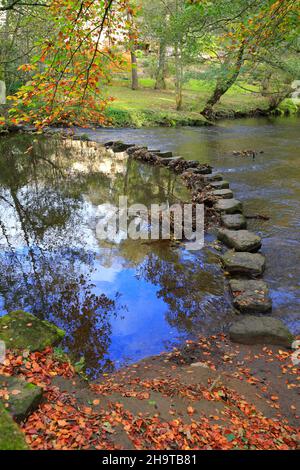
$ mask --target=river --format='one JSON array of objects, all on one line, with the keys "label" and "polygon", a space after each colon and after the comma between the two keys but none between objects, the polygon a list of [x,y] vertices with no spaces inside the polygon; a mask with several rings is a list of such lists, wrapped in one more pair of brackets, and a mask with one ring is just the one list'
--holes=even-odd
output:
[{"label": "river", "polygon": [[[56,323],[68,332],[63,347],[77,360],[84,355],[91,376],[173,347],[198,333],[207,335],[225,330],[235,317],[212,237],[206,237],[206,247],[201,252],[191,253],[180,247],[164,243],[148,244],[130,241],[114,246],[100,243],[95,234],[95,223],[99,204],[114,203],[119,195],[126,193],[133,202],[159,202],[184,196],[184,189],[178,181],[164,170],[122,160],[114,161],[106,154],[95,160],[92,147],[80,142],[62,144],[39,137],[7,137],[0,140],[0,184],[1,192],[0,215],[1,226],[0,251],[1,257],[0,306],[3,314],[15,308],[22,308]],[[220,122],[215,127],[192,128],[117,129],[83,130],[94,141],[120,140],[162,150],[169,150],[186,158],[210,163],[225,175],[238,199],[243,200],[246,214],[268,216],[269,220],[249,220],[249,228],[258,232],[263,238],[263,252],[268,260],[265,278],[269,284],[273,301],[273,315],[283,320],[298,335],[300,331],[300,237],[299,233],[300,213],[299,203],[300,197],[299,134],[299,119],[248,119]],[[233,156],[232,151],[245,149],[258,150],[256,158]],[[87,166],[86,161],[91,158],[95,165]]]}]

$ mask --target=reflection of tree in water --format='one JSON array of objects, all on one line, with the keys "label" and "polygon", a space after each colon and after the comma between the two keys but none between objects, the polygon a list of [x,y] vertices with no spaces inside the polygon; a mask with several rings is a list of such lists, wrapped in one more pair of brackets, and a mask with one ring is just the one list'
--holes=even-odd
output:
[{"label": "reflection of tree in water", "polygon": [[190,332],[213,331],[220,328],[220,317],[224,315],[228,314],[229,305],[224,297],[224,293],[218,275],[218,269],[214,264],[208,265],[207,260],[203,261],[200,256],[194,255],[182,256],[181,249],[176,252],[173,250],[163,254],[150,254],[149,256],[141,266],[139,270],[139,276],[159,287],[158,297],[163,299],[169,307],[166,318],[170,325],[174,326],[180,331]]},{"label": "reflection of tree in water", "polygon": [[[104,360],[103,368],[112,368],[111,362],[105,358],[110,342],[111,330],[110,317],[117,312],[117,299],[111,300],[103,295],[98,296],[93,293],[89,277],[94,268],[95,252],[84,248],[84,234],[79,228],[82,221],[80,211],[85,204],[81,195],[89,176],[70,177],[61,164],[61,147],[54,141],[46,147],[37,140],[29,151],[25,153],[31,143],[28,139],[13,138],[8,140],[8,145],[1,143],[0,172],[0,228],[2,248],[0,270],[0,289],[3,303],[2,310],[9,311],[18,308],[25,308],[41,318],[53,321],[67,332],[65,344],[77,360],[83,352],[87,364],[92,373],[99,369],[99,361]],[[58,157],[53,159],[53,154]]]},{"label": "reflection of tree in water", "polygon": [[111,317],[120,313],[118,298],[112,300],[102,295],[95,295],[90,280],[95,267],[108,266],[120,259],[123,267],[139,265],[153,251],[165,260],[169,250],[165,244],[151,244],[129,240],[122,244],[100,248],[95,236],[96,218],[96,206],[107,202],[118,204],[119,196],[127,194],[129,205],[135,203],[174,202],[185,191],[169,172],[162,168],[152,168],[127,159],[125,155],[111,155],[95,144],[25,136],[16,136],[0,140],[0,289],[3,312],[22,307],[42,318],[52,321],[68,332],[64,343],[77,360],[83,353],[92,374],[100,368],[113,368],[107,357],[111,339]]}]

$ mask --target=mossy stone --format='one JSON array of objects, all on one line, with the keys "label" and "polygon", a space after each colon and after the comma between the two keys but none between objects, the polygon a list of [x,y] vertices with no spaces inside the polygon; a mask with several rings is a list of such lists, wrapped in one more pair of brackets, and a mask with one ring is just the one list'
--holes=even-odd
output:
[{"label": "mossy stone", "polygon": [[60,343],[64,337],[65,332],[47,321],[40,320],[29,313],[20,310],[11,312],[0,318],[0,340],[4,341],[7,348],[16,349],[29,350],[30,352],[41,351],[50,346],[53,347]]},{"label": "mossy stone", "polygon": [[0,376],[0,389],[7,391],[8,399],[3,401],[7,405],[7,410],[17,422],[21,422],[25,420],[29,414],[37,408],[41,401],[43,392],[41,388],[33,384],[27,382],[23,379],[7,376]]},{"label": "mossy stone", "polygon": [[26,443],[24,434],[22,432],[9,414],[0,402],[0,450],[28,450],[28,447]]}]

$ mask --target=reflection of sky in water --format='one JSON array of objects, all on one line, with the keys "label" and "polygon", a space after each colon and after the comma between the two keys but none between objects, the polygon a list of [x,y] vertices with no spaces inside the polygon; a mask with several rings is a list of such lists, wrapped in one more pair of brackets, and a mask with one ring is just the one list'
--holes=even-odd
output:
[{"label": "reflection of sky in water", "polygon": [[[67,332],[64,346],[77,360],[84,353],[90,372],[95,375],[98,369],[111,370],[111,362],[116,365],[161,352],[199,331],[206,333],[218,331],[232,318],[231,305],[224,296],[224,284],[222,272],[208,253],[189,253],[171,246],[166,242],[160,243],[126,240],[116,245],[97,239],[96,229],[99,218],[107,215],[108,203],[116,205],[120,195],[129,194],[129,203],[172,202],[180,197],[187,198],[187,192],[167,169],[152,168],[108,153],[98,155],[98,148],[79,142],[59,144],[55,141],[35,140],[32,154],[23,154],[31,143],[30,137],[16,137],[5,140],[0,159],[0,196],[1,248],[0,299],[2,313],[18,308],[22,308],[55,323]],[[40,161],[41,154],[47,161]]]},{"label": "reflection of sky in water", "polygon": [[[267,259],[267,269],[265,277],[271,288],[274,306],[272,315],[280,318],[286,322],[296,334],[300,334],[300,234],[299,230],[300,220],[300,171],[299,158],[300,136],[300,119],[296,118],[266,118],[235,120],[221,122],[215,127],[167,129],[109,129],[98,132],[88,131],[93,139],[102,142],[113,140],[122,140],[127,143],[135,142],[165,151],[173,151],[175,155],[210,163],[218,169],[230,183],[236,197],[244,202],[247,214],[262,214],[270,217],[270,221],[256,220],[249,220],[249,229],[260,232],[263,238],[263,251]],[[255,159],[233,156],[231,152],[252,149],[260,152]]]},{"label": "reflection of sky in water", "polygon": [[[34,145],[34,155],[23,154],[31,144],[30,136],[0,140],[0,220],[5,229],[0,238],[0,307],[2,312],[21,307],[54,321],[68,332],[65,345],[78,359],[83,353],[93,374],[100,367],[110,370],[110,360],[118,364],[158,353],[197,332],[208,334],[222,330],[233,318],[231,303],[224,288],[224,277],[211,250],[207,248],[199,253],[191,253],[164,245],[127,241],[117,246],[105,244],[96,239],[97,207],[107,201],[116,205],[119,195],[128,194],[131,203],[165,202],[186,193],[167,171],[132,163],[121,155],[116,158],[111,154],[102,154],[96,146],[79,142],[60,144],[45,142],[40,138]],[[288,323],[295,332],[299,332],[299,286],[300,272],[299,225],[299,188],[294,148],[285,138],[280,147],[280,129],[276,136],[276,154],[274,147],[274,133],[269,126],[255,127],[250,125],[215,129],[185,129],[101,131],[96,134],[106,140],[117,137],[126,140],[150,142],[153,148],[170,149],[187,157],[210,162],[223,169],[237,194],[244,201],[248,213],[263,213],[271,217],[270,221],[250,220],[250,228],[262,233],[264,240],[263,251],[266,255],[268,264],[265,277],[270,285],[274,306],[274,314]],[[266,150],[254,163],[228,156],[230,150],[256,147]],[[115,304],[107,304],[105,299],[114,299],[118,292],[120,297]],[[38,160],[42,154],[51,164]],[[102,293],[107,296],[98,302]],[[282,177],[288,184],[282,184]]]}]

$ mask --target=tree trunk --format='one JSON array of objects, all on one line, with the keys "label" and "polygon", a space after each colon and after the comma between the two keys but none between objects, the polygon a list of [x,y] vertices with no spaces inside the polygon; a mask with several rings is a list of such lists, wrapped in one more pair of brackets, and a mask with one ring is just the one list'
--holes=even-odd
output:
[{"label": "tree trunk", "polygon": [[270,82],[272,75],[272,74],[270,71],[263,79],[261,85],[261,95],[264,97],[268,96],[269,92],[269,88]]},{"label": "tree trunk", "polygon": [[269,106],[267,110],[267,113],[270,113],[276,110],[282,102],[283,101],[287,98],[289,97],[293,90],[290,86],[286,89],[281,91],[282,92],[275,93],[269,97]]},{"label": "tree trunk", "polygon": [[178,46],[176,46],[175,49],[175,67],[176,71],[175,76],[175,81],[176,101],[176,110],[179,111],[182,109],[182,89],[183,73],[183,69],[181,57],[180,50]]},{"label": "tree trunk", "polygon": [[[243,42],[237,56],[235,64],[233,65],[233,69],[229,77],[216,82],[217,83],[213,93],[210,97],[206,103],[204,108],[201,112],[201,114],[208,118],[213,118],[213,108],[215,104],[219,102],[220,98],[227,92],[236,81],[239,75],[244,59],[243,60],[244,52],[245,47]],[[224,69],[228,64],[224,64]]]},{"label": "tree trunk", "polygon": [[138,88],[138,79],[137,62],[137,58],[134,50],[132,50],[131,53],[131,68],[132,82],[131,86],[132,90],[137,90]]},{"label": "tree trunk", "polygon": [[165,42],[161,41],[159,49],[159,55],[158,66],[156,74],[156,78],[155,87],[153,87],[157,90],[161,90],[160,89],[164,90],[167,88],[166,85],[166,47]]}]

